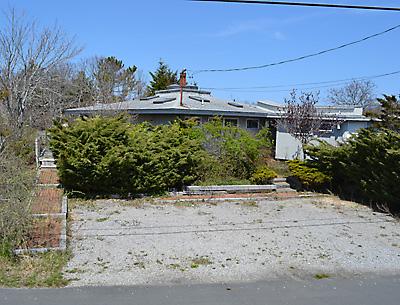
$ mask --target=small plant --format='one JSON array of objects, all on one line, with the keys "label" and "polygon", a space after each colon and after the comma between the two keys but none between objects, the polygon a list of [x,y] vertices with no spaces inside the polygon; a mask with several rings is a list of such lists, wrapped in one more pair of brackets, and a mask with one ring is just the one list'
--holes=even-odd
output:
[{"label": "small plant", "polygon": [[[69,251],[66,252],[52,251],[47,253],[32,255],[27,255],[9,258],[0,257],[0,286],[9,287],[60,287],[65,286],[69,282],[63,277],[62,270],[68,261],[71,255]],[[71,274],[81,272],[78,270],[71,269],[77,272],[71,272]]]},{"label": "small plant", "polygon": [[276,172],[272,170],[268,167],[267,166],[263,166],[259,168],[255,172],[250,179],[251,182],[257,184],[267,184],[271,183],[273,179],[277,177],[277,176]]},{"label": "small plant", "polygon": [[326,279],[332,277],[328,274],[322,273],[317,273],[319,274],[316,274],[315,273],[314,278],[319,280],[322,279]]},{"label": "small plant", "polygon": [[193,269],[195,269],[201,266],[202,265],[208,265],[212,264],[212,262],[209,258],[205,257],[200,257],[192,259],[190,267]]},{"label": "small plant", "polygon": [[258,207],[258,205],[256,201],[252,200],[253,201],[243,201],[240,203],[244,206],[253,207]]},{"label": "small plant", "polygon": [[102,217],[104,218],[98,218],[97,217],[96,222],[104,222],[108,220],[110,218],[106,217]]},{"label": "small plant", "polygon": [[328,186],[331,181],[331,177],[325,174],[316,168],[308,166],[306,162],[297,160],[288,161],[288,166],[292,176],[298,179],[301,184],[302,188],[309,190],[324,190]]},{"label": "small plant", "polygon": [[192,266],[194,265],[198,266],[194,268],[196,268],[200,265],[208,265],[212,264],[212,261],[206,257],[198,257],[200,258],[196,258],[192,260]]}]

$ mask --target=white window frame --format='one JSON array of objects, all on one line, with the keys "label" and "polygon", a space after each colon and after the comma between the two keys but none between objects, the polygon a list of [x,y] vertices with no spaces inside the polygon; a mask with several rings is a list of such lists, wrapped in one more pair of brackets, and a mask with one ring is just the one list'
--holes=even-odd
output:
[{"label": "white window frame", "polygon": [[[255,130],[257,129],[257,131],[260,127],[260,121],[261,120],[257,119],[253,118],[255,119],[246,119],[246,129]],[[248,121],[257,121],[257,127],[255,128],[249,128],[248,125]]]}]

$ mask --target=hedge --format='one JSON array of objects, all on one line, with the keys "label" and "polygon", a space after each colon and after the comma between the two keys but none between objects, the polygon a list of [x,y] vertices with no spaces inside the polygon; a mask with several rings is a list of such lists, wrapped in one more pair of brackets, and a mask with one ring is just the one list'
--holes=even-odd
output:
[{"label": "hedge", "polygon": [[142,194],[159,194],[171,189],[180,189],[197,181],[205,181],[215,179],[249,179],[255,170],[261,150],[268,149],[270,141],[264,135],[269,135],[264,130],[258,139],[240,128],[223,126],[222,120],[217,118],[204,125],[198,125],[193,121],[176,121],[168,125],[153,126],[147,123],[131,124],[126,116],[104,117],[81,118],[68,125],[59,123],[49,130],[50,146],[54,155],[62,184],[69,191],[86,195],[101,195],[120,194],[124,196]]},{"label": "hedge", "polygon": [[321,143],[316,146],[308,146],[306,149],[307,155],[312,159],[307,162],[311,166],[317,168],[332,179],[332,190],[337,193],[350,199],[359,200],[377,207],[383,207],[388,209],[395,213],[400,212],[400,133],[387,129],[362,129],[348,141],[336,147],[325,143]]}]

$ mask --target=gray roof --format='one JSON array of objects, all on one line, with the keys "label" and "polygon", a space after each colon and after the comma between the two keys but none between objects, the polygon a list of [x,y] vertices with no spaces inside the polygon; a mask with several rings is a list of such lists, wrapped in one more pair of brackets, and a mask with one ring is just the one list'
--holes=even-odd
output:
[{"label": "gray roof", "polygon": [[188,86],[183,89],[183,93],[182,106],[180,102],[180,87],[177,85],[172,85],[167,90],[157,91],[155,95],[150,97],[116,103],[104,104],[99,103],[89,107],[73,108],[64,110],[64,114],[89,114],[97,112],[112,111],[126,111],[130,113],[141,114],[181,114],[204,115],[222,115],[239,116],[262,117],[266,117],[274,114],[274,112],[254,104],[239,103],[233,100],[227,101],[213,97],[210,92],[201,90],[194,86]]},{"label": "gray roof", "polygon": [[[240,103],[233,100],[224,100],[216,98],[208,91],[201,90],[194,86],[187,86],[183,88],[182,103],[179,85],[172,85],[166,90],[156,91],[154,96],[116,103],[104,104],[98,103],[92,106],[77,108],[72,108],[64,110],[64,114],[71,114],[86,115],[98,112],[123,111],[133,114],[153,114],[194,115],[204,115],[213,116],[218,115],[225,116],[248,117],[260,117],[277,118],[282,115],[283,105],[270,101],[260,101],[256,104]],[[322,111],[348,119],[363,120],[368,119],[362,115],[362,110],[352,107],[320,107]]]}]

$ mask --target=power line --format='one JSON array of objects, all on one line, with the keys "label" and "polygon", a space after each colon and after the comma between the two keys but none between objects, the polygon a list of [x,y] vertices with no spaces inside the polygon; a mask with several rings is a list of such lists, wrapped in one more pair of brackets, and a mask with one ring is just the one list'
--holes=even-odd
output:
[{"label": "power line", "polygon": [[[278,229],[303,228],[313,227],[334,226],[339,226],[353,224],[389,223],[394,221],[383,219],[379,220],[366,220],[359,221],[355,219],[350,221],[335,222],[327,223],[307,224],[298,224],[276,225],[268,226],[227,228],[197,229],[199,230],[193,229],[184,230],[166,231],[144,232],[135,232],[113,233],[106,233],[107,230],[102,230],[106,232],[104,233],[80,234],[80,237],[112,237],[135,236],[160,236],[164,235],[187,234],[205,233],[228,232],[253,231],[271,230]],[[59,236],[59,234],[49,233],[48,232],[47,236]]]},{"label": "power line", "polygon": [[[202,89],[208,90],[212,90],[231,91],[229,90],[237,91],[252,90],[254,93],[253,89],[267,89],[282,88],[291,87],[290,89],[294,87],[304,86],[317,85],[324,85],[316,87],[308,88],[304,89],[315,89],[329,87],[333,85],[339,85],[348,83],[349,81],[358,80],[363,80],[379,78],[393,75],[400,74],[400,70],[396,71],[377,75],[369,76],[363,76],[336,80],[317,82],[299,83],[284,85],[261,86],[241,87],[202,87]],[[261,92],[284,92],[289,89],[284,90],[280,90],[258,91]]]},{"label": "power line", "polygon": [[392,11],[400,11],[400,8],[396,7],[373,6],[357,5],[336,4],[322,3],[309,3],[303,2],[281,1],[273,1],[251,0],[248,1],[244,0],[191,0],[189,1],[202,2],[218,2],[231,3],[254,4],[276,5],[293,6],[318,7],[330,8],[349,9],[375,10]]},{"label": "power line", "polygon": [[217,69],[207,69],[197,70],[191,71],[193,75],[201,73],[210,72],[225,72],[244,71],[249,70],[260,69],[284,64],[292,62],[298,61],[317,56],[334,51],[353,45],[360,43],[365,41],[385,34],[400,28],[400,24],[395,26],[394,26],[385,30],[365,37],[351,42],[347,43],[331,48],[294,58],[266,64],[254,66],[240,67],[235,68]]}]

